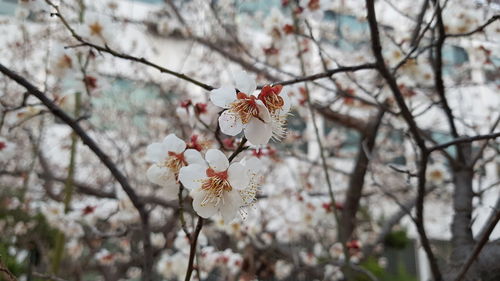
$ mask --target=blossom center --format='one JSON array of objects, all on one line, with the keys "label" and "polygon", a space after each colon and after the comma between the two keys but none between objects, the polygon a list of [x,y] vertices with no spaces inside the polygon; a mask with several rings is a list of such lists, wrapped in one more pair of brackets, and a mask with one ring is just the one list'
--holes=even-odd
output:
[{"label": "blossom center", "polygon": [[206,193],[201,203],[202,207],[209,203],[213,203],[216,207],[221,201],[224,205],[223,199],[223,195],[224,191],[231,191],[232,188],[228,181],[228,175],[227,171],[217,172],[211,168],[207,168],[206,173],[207,177],[203,182],[201,187]]},{"label": "blossom center", "polygon": [[6,148],[7,146],[5,142],[1,142],[0,140],[0,151]]},{"label": "blossom center", "polygon": [[283,98],[279,95],[282,89],[282,85],[278,85],[274,86],[264,86],[261,92],[258,97],[264,104],[268,109],[271,114],[275,113],[276,111],[280,109],[284,106],[284,102]]},{"label": "blossom center", "polygon": [[187,166],[187,161],[186,161],[183,153],[178,154],[174,152],[169,151],[168,153],[168,157],[165,163],[165,166],[169,168],[177,175],[178,175],[179,171],[183,166]]},{"label": "blossom center", "polygon": [[257,98],[254,96],[249,96],[244,93],[240,92],[237,95],[237,100],[230,105],[230,111],[237,113],[244,124],[248,123],[252,117],[258,118],[259,110],[256,102]]},{"label": "blossom center", "polygon": [[192,135],[190,141],[187,145],[187,149],[194,149],[198,151],[202,151],[204,143],[200,143],[197,135]]}]

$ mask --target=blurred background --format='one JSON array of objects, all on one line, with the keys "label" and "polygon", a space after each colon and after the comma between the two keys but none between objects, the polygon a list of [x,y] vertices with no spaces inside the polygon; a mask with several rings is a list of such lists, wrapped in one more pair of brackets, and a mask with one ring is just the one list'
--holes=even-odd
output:
[{"label": "blurred background", "polygon": [[[241,209],[237,219],[225,223],[218,215],[206,220],[196,246],[193,280],[437,280],[417,227],[423,227],[444,280],[452,280],[499,211],[499,139],[488,137],[435,149],[423,167],[419,162],[422,152],[401,112],[401,105],[386,81],[373,66],[372,39],[365,1],[321,0],[183,0],[74,0],[68,1],[0,0],[0,63],[25,78],[74,119],[111,159],[138,195],[148,215],[149,229],[144,230],[144,218],[108,169],[60,118],[54,116],[38,99],[4,75],[0,75],[0,260],[18,280],[144,280],[144,270],[151,271],[151,280],[184,280],[192,242],[181,228],[181,215],[190,234],[195,228],[197,215],[186,190],[177,198],[166,197],[166,187],[149,182],[145,173],[152,164],[146,157],[146,147],[172,133],[189,144],[200,144],[202,152],[215,147],[229,155],[237,149],[243,135],[229,136],[222,134],[217,119],[222,109],[209,102],[210,89],[234,84],[234,73],[243,69],[260,85],[285,84],[293,107],[287,117],[285,137],[263,146],[247,146],[236,160],[254,156],[261,160],[260,180],[255,202]],[[375,2],[383,58],[422,138],[429,148],[461,138],[498,133],[500,117],[499,1],[409,1],[379,0]],[[494,225],[483,260],[470,269],[466,280],[500,280],[500,267],[494,265],[499,252],[500,229]],[[419,224],[415,208],[419,196],[424,197],[424,221]],[[418,189],[421,170],[426,180],[424,191]],[[147,254],[144,249],[145,234],[153,248]],[[333,71],[348,66],[363,66],[359,69]]]}]

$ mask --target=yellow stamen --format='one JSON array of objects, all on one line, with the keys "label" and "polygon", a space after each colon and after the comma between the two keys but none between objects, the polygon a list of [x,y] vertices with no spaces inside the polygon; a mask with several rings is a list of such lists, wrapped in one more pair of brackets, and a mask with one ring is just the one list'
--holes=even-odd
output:
[{"label": "yellow stamen", "polygon": [[252,117],[258,117],[259,113],[259,111],[257,107],[255,99],[251,98],[243,98],[237,100],[230,105],[230,111],[237,113],[242,121],[243,125],[249,122]]},{"label": "yellow stamen", "polygon": [[209,169],[207,171],[208,178],[204,180],[201,187],[205,192],[205,196],[201,203],[201,206],[204,206],[209,203],[213,203],[216,207],[222,200],[222,204],[224,204],[223,199],[223,195],[224,191],[229,191],[233,190],[231,186],[227,180],[227,172],[216,173]]}]

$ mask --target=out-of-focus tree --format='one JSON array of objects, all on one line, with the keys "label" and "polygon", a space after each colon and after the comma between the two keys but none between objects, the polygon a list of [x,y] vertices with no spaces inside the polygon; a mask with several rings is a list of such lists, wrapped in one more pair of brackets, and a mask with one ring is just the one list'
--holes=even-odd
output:
[{"label": "out-of-focus tree", "polygon": [[500,5],[494,1],[385,0],[179,1],[111,1],[0,0],[0,112],[0,275],[6,280],[428,280],[500,280],[500,244],[496,227],[500,218],[499,173],[499,122]]}]

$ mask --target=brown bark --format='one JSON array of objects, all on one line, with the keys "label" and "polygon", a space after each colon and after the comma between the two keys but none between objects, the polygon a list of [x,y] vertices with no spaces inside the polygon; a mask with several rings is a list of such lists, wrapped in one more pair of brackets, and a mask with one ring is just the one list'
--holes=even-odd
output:
[{"label": "brown bark", "polygon": [[358,210],[364,184],[364,180],[370,160],[370,155],[372,152],[374,147],[377,134],[384,112],[385,111],[380,111],[374,119],[370,122],[368,124],[362,134],[362,138],[359,144],[357,157],[355,166],[350,178],[343,210],[341,217],[341,228],[339,228],[339,236],[342,242],[346,242],[350,240],[352,234],[356,226],[356,215]]}]

